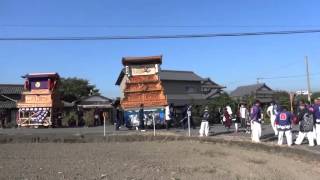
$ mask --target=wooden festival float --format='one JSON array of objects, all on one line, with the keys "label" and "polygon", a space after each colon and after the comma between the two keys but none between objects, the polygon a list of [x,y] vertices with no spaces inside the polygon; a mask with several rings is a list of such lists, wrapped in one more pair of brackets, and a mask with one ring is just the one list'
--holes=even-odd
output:
[{"label": "wooden festival float", "polygon": [[141,104],[145,105],[144,106],[145,118],[145,125],[149,126],[153,124],[153,117],[157,125],[164,124],[165,112],[165,108],[168,104],[167,99],[165,95],[164,90],[159,77],[160,66],[162,63],[162,56],[153,56],[149,57],[125,57],[121,60],[124,67],[124,75],[120,85],[123,92],[123,98],[120,103],[122,108],[124,109],[124,118],[127,126],[138,126],[139,123],[138,114]]},{"label": "wooden festival float", "polygon": [[22,95],[22,99],[17,104],[19,111],[17,121],[18,127],[32,127],[36,128],[40,126],[45,127],[50,127],[56,124],[59,111],[62,105],[60,99],[59,94],[57,90],[59,79],[59,75],[56,73],[31,73],[22,77],[25,79],[25,90]]}]

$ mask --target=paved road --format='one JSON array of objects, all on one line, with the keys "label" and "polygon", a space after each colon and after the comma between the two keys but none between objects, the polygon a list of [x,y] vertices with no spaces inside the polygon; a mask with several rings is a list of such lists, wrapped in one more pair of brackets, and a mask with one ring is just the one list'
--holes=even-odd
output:
[{"label": "paved road", "polygon": [[[104,131],[103,125],[98,127],[93,127],[87,128],[89,127],[77,128],[40,128],[36,129],[28,128],[18,128],[4,129],[0,129],[0,135],[56,135],[63,135],[65,136],[70,135],[70,136],[78,134],[89,135],[103,135]],[[234,127],[232,127],[229,131],[220,124],[218,124],[210,127],[210,133],[213,135],[230,134],[234,132]],[[141,133],[134,130],[130,130],[124,127],[120,128],[120,130],[119,131],[115,131],[113,126],[108,126],[106,127],[106,131],[107,135],[125,134],[130,133]],[[176,133],[180,135],[186,134],[187,136],[189,130],[185,129],[186,130],[179,128],[171,128],[170,130],[162,129],[156,129],[156,132],[167,132]],[[263,126],[263,134],[266,135],[272,133],[272,129],[267,126]],[[191,135],[194,136],[198,136],[199,132],[199,127],[195,128],[197,129],[191,129]],[[153,129],[147,129],[147,131],[153,131]],[[236,135],[244,135],[244,133],[240,133]]]},{"label": "paved road", "polygon": [[[50,137],[57,137],[61,136],[63,137],[72,138],[78,136],[102,137],[103,135],[104,129],[101,125],[100,127],[80,128],[48,128],[31,129],[27,128],[5,129],[0,129],[0,137],[20,137],[27,136]],[[216,124],[218,125],[211,126],[210,130],[211,136],[218,137],[225,137],[233,139],[250,140],[250,134],[245,134],[243,129],[240,133],[234,133],[234,127],[229,131],[220,124]],[[263,142],[276,144],[277,140],[270,125],[263,125],[262,130],[262,137],[261,139]],[[121,135],[140,134],[144,134],[144,132],[133,130],[129,130],[124,127],[117,131],[114,130],[114,126],[109,125],[106,129],[106,135]],[[168,131],[164,129],[157,129],[156,132],[161,134],[162,133],[168,133],[188,136],[188,130],[173,128]],[[307,147],[307,141],[305,145],[299,146],[294,146],[294,148],[300,148],[318,152],[320,152],[320,146],[312,147]],[[198,136],[199,131],[199,127],[195,129],[191,129],[191,136]],[[298,132],[297,129],[299,127],[295,126],[293,133],[293,139],[295,139]],[[153,129],[147,129],[147,133],[153,132]]]}]

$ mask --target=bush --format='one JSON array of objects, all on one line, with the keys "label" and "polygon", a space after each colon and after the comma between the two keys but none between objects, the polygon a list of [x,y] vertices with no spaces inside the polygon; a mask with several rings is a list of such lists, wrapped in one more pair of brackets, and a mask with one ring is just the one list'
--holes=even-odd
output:
[{"label": "bush", "polygon": [[73,111],[67,111],[63,113],[62,124],[63,127],[76,127],[77,123],[77,115],[76,111],[72,110]]},{"label": "bush", "polygon": [[85,124],[85,126],[89,127],[94,125],[93,118],[94,120],[94,110],[92,109],[90,110],[85,110],[83,115],[83,119]]}]

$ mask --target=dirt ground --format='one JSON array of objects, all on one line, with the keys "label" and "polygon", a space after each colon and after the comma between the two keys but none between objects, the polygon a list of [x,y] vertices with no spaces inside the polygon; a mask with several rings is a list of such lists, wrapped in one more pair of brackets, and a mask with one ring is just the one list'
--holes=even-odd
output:
[{"label": "dirt ground", "polygon": [[309,160],[292,155],[285,156],[278,153],[273,153],[224,144],[207,143],[194,141],[171,141],[167,142],[132,142],[86,143],[76,143],[72,144],[64,143],[36,143],[14,144],[0,144],[0,179],[29,179],[97,179],[136,180],[143,179],[150,180],[157,179],[162,180],[199,179],[203,180],[208,179],[219,179],[223,180],[234,179],[272,179],[276,180],[283,179],[304,179],[306,180],[319,179],[320,175],[320,171],[319,162]]}]

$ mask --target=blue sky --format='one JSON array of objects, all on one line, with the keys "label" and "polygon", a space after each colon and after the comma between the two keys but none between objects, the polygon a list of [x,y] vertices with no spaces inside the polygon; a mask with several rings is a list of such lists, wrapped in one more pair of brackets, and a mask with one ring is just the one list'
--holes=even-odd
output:
[{"label": "blue sky", "polygon": [[[119,89],[114,84],[121,68],[121,57],[126,56],[134,56],[163,55],[163,69],[192,70],[204,77],[209,77],[219,83],[228,87],[228,91],[232,90],[237,86],[255,83],[257,77],[271,77],[293,75],[300,75],[305,73],[304,58],[308,54],[312,75],[312,90],[320,90],[320,33],[314,34],[286,35],[279,36],[229,37],[194,39],[94,41],[0,41],[0,83],[24,83],[20,76],[29,72],[57,72],[64,77],[78,77],[87,79],[98,87],[105,96],[114,97],[119,94]],[[320,29],[320,1],[269,0],[261,1],[253,0],[233,1],[229,0],[221,1],[204,0],[200,1],[170,0],[126,0],[109,1],[95,0],[86,1],[74,0],[30,0],[26,1],[10,0],[0,0],[0,37],[37,37],[70,36],[132,35],[156,35],[234,32],[276,31],[281,30]],[[263,81],[274,89],[282,89],[291,91],[305,89],[306,85],[305,77],[287,79],[271,79]],[[161,28],[156,26],[203,26],[199,28],[193,27],[185,28]]]}]

